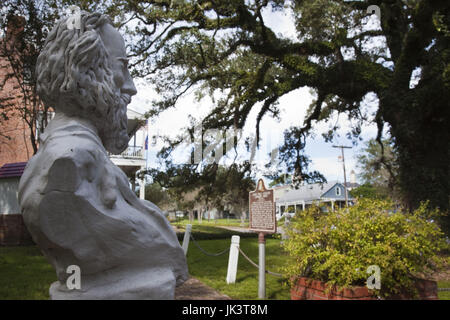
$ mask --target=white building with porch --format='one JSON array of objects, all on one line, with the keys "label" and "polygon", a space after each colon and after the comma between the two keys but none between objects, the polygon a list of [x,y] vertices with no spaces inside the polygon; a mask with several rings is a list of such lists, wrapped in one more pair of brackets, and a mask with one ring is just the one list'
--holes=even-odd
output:
[{"label": "white building with porch", "polygon": [[343,184],[334,180],[333,182],[311,184],[303,185],[296,189],[290,186],[291,185],[276,187],[274,189],[274,195],[276,206],[276,213],[281,215],[287,212],[295,212],[298,210],[305,210],[314,203],[318,204],[319,203],[328,205],[333,210],[336,208],[341,208],[345,206],[345,192],[347,192],[349,205],[353,204],[355,200],[350,194]]},{"label": "white building with porch", "polygon": [[136,191],[136,180],[139,184],[139,195],[142,200],[145,196],[145,181],[142,179],[136,179],[136,172],[146,168],[146,147],[145,147],[147,135],[146,119],[144,115],[129,108],[127,109],[128,125],[128,134],[130,138],[128,148],[118,155],[108,154],[112,162],[123,170],[129,179],[133,191]]}]

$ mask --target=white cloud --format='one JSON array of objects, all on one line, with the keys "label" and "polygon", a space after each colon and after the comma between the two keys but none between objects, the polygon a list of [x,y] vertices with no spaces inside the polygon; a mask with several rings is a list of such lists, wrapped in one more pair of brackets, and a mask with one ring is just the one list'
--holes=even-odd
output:
[{"label": "white cloud", "polygon": [[286,38],[297,39],[297,34],[294,23],[293,24],[292,11],[287,8],[282,11],[272,11],[271,8],[265,8],[262,12],[263,17],[265,25],[272,29],[277,35],[280,35]]}]

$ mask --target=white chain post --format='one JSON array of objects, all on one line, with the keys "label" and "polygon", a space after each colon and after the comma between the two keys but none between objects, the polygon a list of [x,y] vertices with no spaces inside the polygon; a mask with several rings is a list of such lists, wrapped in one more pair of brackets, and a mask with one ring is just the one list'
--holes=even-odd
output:
[{"label": "white chain post", "polygon": [[183,241],[182,248],[186,257],[187,253],[189,245],[190,236],[192,228],[192,225],[187,223],[186,228]]},{"label": "white chain post", "polygon": [[264,233],[260,232],[258,237],[259,247],[259,277],[258,294],[258,298],[261,299],[265,299],[266,291],[265,267],[265,242]]},{"label": "white chain post", "polygon": [[226,280],[227,284],[234,284],[236,280],[237,271],[238,263],[239,251],[240,237],[236,235],[234,235],[231,239],[230,251],[229,256],[228,268]]}]

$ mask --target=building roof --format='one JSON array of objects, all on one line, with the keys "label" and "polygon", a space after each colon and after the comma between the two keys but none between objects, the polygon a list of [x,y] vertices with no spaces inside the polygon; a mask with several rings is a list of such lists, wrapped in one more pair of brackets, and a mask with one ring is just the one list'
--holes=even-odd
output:
[{"label": "building roof", "polygon": [[0,179],[4,178],[21,177],[26,166],[27,162],[19,162],[15,163],[8,163],[0,167]]},{"label": "building roof", "polygon": [[135,110],[128,107],[127,108],[127,118],[130,119],[146,120],[145,115]]},{"label": "building roof", "polygon": [[291,188],[291,185],[277,185],[279,186],[275,186],[270,189],[274,190],[285,189]]},{"label": "building roof", "polygon": [[360,185],[359,183],[351,182],[347,182],[346,187],[349,188],[356,188],[360,186]]},{"label": "building roof", "polygon": [[[320,184],[321,183],[303,185],[296,189],[290,189],[286,190],[284,194],[276,201],[280,203],[296,202],[301,201],[310,202],[321,199],[324,194],[331,189],[337,184],[341,184],[337,181],[331,181],[326,183]],[[348,199],[352,199],[351,195]]]}]

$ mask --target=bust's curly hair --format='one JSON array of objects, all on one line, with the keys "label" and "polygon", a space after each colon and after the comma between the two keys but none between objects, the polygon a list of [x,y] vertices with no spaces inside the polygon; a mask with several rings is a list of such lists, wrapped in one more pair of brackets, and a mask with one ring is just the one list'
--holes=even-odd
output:
[{"label": "bust's curly hair", "polygon": [[[37,93],[45,104],[67,114],[82,114],[95,112],[98,116],[108,111],[107,101],[111,99],[113,95],[108,85],[112,80],[112,73],[107,59],[108,55],[98,30],[105,24],[112,24],[111,20],[105,15],[81,11],[80,28],[69,29],[67,25],[68,17],[59,20],[48,36],[38,59],[36,68],[37,80]],[[79,107],[73,110],[74,103]]]},{"label": "bust's curly hair", "polygon": [[103,25],[112,23],[108,16],[95,13],[89,13],[82,11],[80,28],[69,29],[67,25],[68,18],[61,19],[49,34],[40,55],[37,60],[36,72],[37,76],[37,93],[46,105],[68,116],[73,116],[88,119],[97,128],[99,136],[107,150],[116,154],[121,152],[127,147],[128,143],[126,106],[130,101],[130,95],[120,92],[115,83],[112,68],[108,53],[101,37],[100,30]]}]

